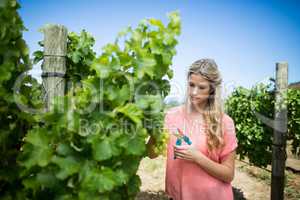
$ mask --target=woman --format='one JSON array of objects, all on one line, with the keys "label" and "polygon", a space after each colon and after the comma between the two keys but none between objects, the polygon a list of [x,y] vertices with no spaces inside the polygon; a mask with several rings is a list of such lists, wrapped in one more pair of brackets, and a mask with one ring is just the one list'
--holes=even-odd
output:
[{"label": "woman", "polygon": [[[172,108],[166,113],[165,118],[164,125],[171,135],[168,143],[167,152],[166,175],[166,192],[172,200],[214,200],[218,199],[227,200],[232,200],[233,196],[231,182],[234,178],[235,152],[237,145],[237,139],[235,135],[235,129],[233,120],[227,114],[223,113],[220,93],[222,80],[216,64],[213,59],[202,59],[193,63],[188,72],[187,78],[188,82],[187,97],[185,103],[180,106]],[[189,145],[183,142],[180,146],[176,145],[177,138],[174,134],[178,130],[190,138],[193,144]],[[156,157],[152,147],[155,141],[151,137],[148,145],[149,157],[152,158]]]}]

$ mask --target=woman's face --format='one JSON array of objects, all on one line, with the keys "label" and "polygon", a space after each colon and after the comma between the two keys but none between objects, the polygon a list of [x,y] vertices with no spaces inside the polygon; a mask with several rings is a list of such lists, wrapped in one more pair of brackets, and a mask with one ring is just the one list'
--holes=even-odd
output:
[{"label": "woman's face", "polygon": [[199,74],[192,74],[189,76],[188,83],[188,92],[189,98],[191,103],[196,106],[200,106],[206,104],[207,100],[208,100],[210,88],[209,81],[205,79]]}]

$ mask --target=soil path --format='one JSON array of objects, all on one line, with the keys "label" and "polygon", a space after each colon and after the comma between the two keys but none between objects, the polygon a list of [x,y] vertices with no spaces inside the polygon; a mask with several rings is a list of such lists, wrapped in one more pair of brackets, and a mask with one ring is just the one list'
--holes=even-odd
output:
[{"label": "soil path", "polygon": [[[164,184],[165,166],[165,157],[159,157],[152,160],[148,158],[143,159],[140,166],[138,173],[140,175],[142,182],[141,191],[136,199],[139,200],[163,200],[167,198],[164,192],[165,182]],[[235,176],[234,180],[232,184],[236,198],[234,199],[242,199],[265,200],[270,199],[270,187],[265,182],[254,177],[249,175],[242,167],[246,165],[236,159],[235,168]]]}]

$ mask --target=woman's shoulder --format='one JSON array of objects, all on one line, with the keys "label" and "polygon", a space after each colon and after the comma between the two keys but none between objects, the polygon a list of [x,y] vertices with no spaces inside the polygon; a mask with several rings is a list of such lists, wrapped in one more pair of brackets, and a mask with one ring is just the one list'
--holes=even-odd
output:
[{"label": "woman's shoulder", "polygon": [[166,109],[166,112],[165,110],[166,115],[172,115],[176,116],[182,113],[183,109],[183,105],[179,105],[177,106],[176,106]]},{"label": "woman's shoulder", "polygon": [[228,114],[224,113],[222,118],[224,131],[225,131],[225,136],[226,134],[227,133],[235,133],[235,124],[233,119]]},{"label": "woman's shoulder", "polygon": [[233,118],[232,120],[232,116],[231,118],[227,113],[224,112],[222,115],[222,119],[223,123],[227,123],[225,124],[230,123],[234,123]]},{"label": "woman's shoulder", "polygon": [[184,118],[183,113],[183,105],[180,105],[176,106],[169,108],[165,111],[165,118],[169,120],[173,121],[173,122],[182,120]]}]

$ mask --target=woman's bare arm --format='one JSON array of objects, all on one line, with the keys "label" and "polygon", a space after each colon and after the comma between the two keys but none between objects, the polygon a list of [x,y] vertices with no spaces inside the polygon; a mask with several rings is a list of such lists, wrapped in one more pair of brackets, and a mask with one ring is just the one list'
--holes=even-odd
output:
[{"label": "woman's bare arm", "polygon": [[228,154],[221,162],[221,163],[213,161],[200,151],[193,146],[180,146],[174,145],[174,154],[177,158],[194,162],[198,164],[202,169],[212,176],[225,182],[230,182],[232,181],[234,177],[235,163],[235,155],[236,151],[235,150]]},{"label": "woman's bare arm", "polygon": [[218,163],[208,158],[204,155],[203,156],[199,156],[197,160],[196,158],[196,163],[200,165],[203,170],[204,170],[212,176],[222,180],[222,181],[230,183],[234,178],[235,164],[235,150],[228,155],[227,156],[225,160],[224,160],[220,163]]}]

